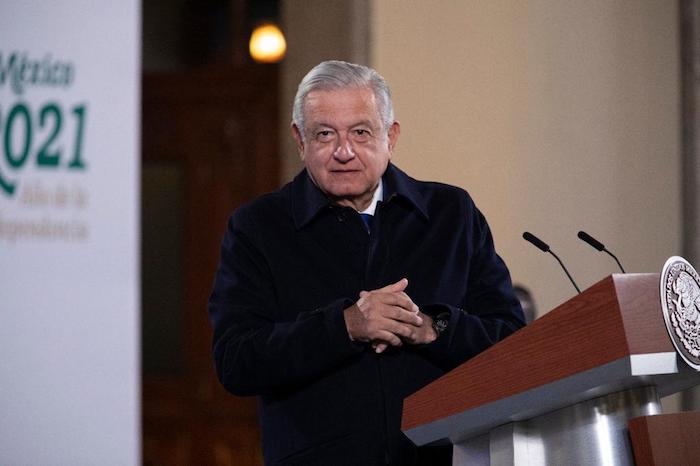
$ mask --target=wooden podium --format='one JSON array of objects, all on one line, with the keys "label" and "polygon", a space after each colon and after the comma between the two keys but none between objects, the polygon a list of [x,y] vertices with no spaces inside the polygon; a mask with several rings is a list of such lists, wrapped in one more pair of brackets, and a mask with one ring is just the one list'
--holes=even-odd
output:
[{"label": "wooden podium", "polygon": [[453,465],[572,465],[635,464],[627,425],[630,419],[662,413],[659,398],[699,384],[700,373],[689,367],[676,352],[666,330],[659,295],[659,274],[612,274],[529,325],[405,399],[403,413],[402,430],[417,446],[450,441],[454,446]]}]

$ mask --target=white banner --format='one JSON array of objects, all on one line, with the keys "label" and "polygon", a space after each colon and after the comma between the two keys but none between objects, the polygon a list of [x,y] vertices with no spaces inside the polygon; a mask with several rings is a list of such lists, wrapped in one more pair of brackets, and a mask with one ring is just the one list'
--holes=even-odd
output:
[{"label": "white banner", "polygon": [[140,463],[139,276],[139,216],[140,9],[138,1],[2,0],[0,14],[0,465],[49,464],[124,465]]}]

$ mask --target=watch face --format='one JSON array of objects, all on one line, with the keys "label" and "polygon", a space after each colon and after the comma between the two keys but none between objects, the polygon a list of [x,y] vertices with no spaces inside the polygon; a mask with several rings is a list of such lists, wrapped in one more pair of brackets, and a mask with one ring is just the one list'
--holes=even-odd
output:
[{"label": "watch face", "polygon": [[449,317],[450,317],[449,313],[442,313],[434,317],[433,322],[433,327],[436,332],[440,334],[446,330],[449,324]]},{"label": "watch face", "polygon": [[437,331],[441,333],[445,330],[446,330],[448,325],[448,321],[444,319],[439,319],[435,321],[434,320],[435,326]]}]

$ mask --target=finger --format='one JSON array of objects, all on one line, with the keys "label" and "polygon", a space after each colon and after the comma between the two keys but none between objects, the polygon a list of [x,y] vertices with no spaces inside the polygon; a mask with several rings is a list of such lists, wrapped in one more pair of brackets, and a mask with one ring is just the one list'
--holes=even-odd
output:
[{"label": "finger", "polygon": [[415,313],[419,313],[419,308],[407,294],[403,292],[399,292],[391,295],[392,296],[395,304],[411,312]]},{"label": "finger", "polygon": [[384,343],[378,343],[374,348],[375,352],[378,354],[384,352],[388,347],[388,345]]},{"label": "finger", "polygon": [[373,291],[386,292],[397,292],[402,291],[406,289],[408,284],[408,280],[406,278],[402,278],[402,279],[392,284],[386,286],[382,288]]},{"label": "finger", "polygon": [[[387,348],[389,346],[387,343],[380,341],[376,340],[372,340],[371,345],[372,349],[376,352],[380,352]],[[378,347],[381,351],[377,351]]]},{"label": "finger", "polygon": [[358,302],[361,306],[371,307],[383,314],[382,308],[394,307],[401,308],[414,315],[419,314],[419,308],[408,296],[403,293],[370,292],[366,295],[362,296]]},{"label": "finger", "polygon": [[384,340],[393,346],[397,343],[396,338],[400,341],[404,339],[414,339],[417,334],[421,331],[421,327],[401,322],[391,319],[382,319],[380,320],[376,320],[372,323],[371,330],[367,332],[372,341],[380,341]]},{"label": "finger", "polygon": [[393,334],[403,339],[411,340],[415,338],[418,328],[410,325],[400,324],[394,320],[394,324],[387,327],[387,330]]},{"label": "finger", "polygon": [[417,312],[409,311],[402,307],[396,306],[387,306],[382,313],[383,317],[394,321],[412,325],[413,326],[419,326],[423,325],[423,319]]},{"label": "finger", "polygon": [[406,338],[405,342],[409,344],[427,344],[431,343],[437,339],[437,333],[430,327],[420,329],[410,338]]},{"label": "finger", "polygon": [[362,291],[357,302],[358,306],[364,311],[369,312],[374,308],[374,312],[381,311],[381,307],[392,306],[400,307],[416,315],[419,311],[418,306],[413,302],[409,296],[402,292],[370,291],[371,292]]},{"label": "finger", "polygon": [[386,329],[383,329],[373,334],[372,341],[376,342],[378,346],[382,344],[393,346],[402,346],[403,342],[399,336],[393,332]]}]

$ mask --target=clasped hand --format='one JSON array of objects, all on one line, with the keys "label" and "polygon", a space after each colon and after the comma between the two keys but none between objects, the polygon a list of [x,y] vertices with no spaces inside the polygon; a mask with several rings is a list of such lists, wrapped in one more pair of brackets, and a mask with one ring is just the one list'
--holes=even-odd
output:
[{"label": "clasped hand", "polygon": [[355,341],[370,342],[377,353],[381,353],[389,346],[400,346],[404,343],[413,344],[422,344],[429,343],[435,340],[437,336],[432,326],[432,318],[420,312],[418,307],[404,291],[409,283],[405,278],[380,289],[369,291],[361,291],[359,300],[355,304],[344,311],[346,325],[350,338]]}]

